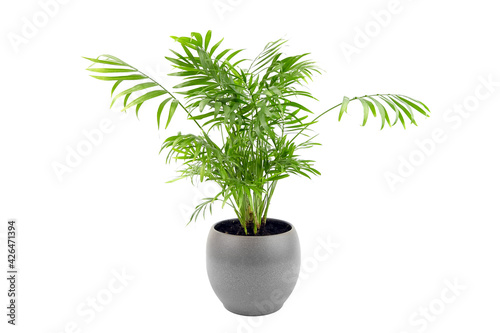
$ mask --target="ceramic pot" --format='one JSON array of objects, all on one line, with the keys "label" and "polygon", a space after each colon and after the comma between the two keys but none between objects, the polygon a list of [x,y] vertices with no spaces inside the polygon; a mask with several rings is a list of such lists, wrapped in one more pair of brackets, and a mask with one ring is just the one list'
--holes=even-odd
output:
[{"label": "ceramic pot", "polygon": [[224,224],[233,223],[239,224],[239,220],[224,220],[213,225],[209,232],[207,244],[206,259],[208,276],[213,290],[227,310],[240,315],[253,316],[266,315],[278,311],[283,305],[292,292],[299,276],[300,266],[300,245],[297,233],[292,224],[281,220],[268,218],[266,224],[278,224],[287,231],[277,234],[258,236],[235,235],[222,232]]}]

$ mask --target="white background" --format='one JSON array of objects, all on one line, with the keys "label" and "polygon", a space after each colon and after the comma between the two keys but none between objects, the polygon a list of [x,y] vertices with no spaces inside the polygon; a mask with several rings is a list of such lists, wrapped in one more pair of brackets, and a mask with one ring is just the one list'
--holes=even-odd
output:
[{"label": "white background", "polygon": [[[289,1],[239,0],[201,1],[120,1],[72,0],[60,5],[45,22],[41,4],[36,0],[5,1],[0,5],[2,78],[1,82],[2,108],[0,122],[0,232],[2,271],[6,270],[5,230],[8,218],[17,218],[19,229],[19,315],[16,328],[6,324],[7,284],[3,277],[0,284],[1,332],[261,332],[314,330],[324,332],[494,332],[500,330],[500,276],[498,140],[500,81],[498,35],[498,9],[492,0],[460,1],[401,0],[382,27],[372,14],[394,9],[388,0]],[[323,145],[308,153],[323,175],[311,181],[295,177],[280,182],[269,215],[292,222],[299,232],[304,264],[298,286],[281,311],[263,318],[248,319],[227,312],[211,290],[205,271],[205,240],[211,224],[234,215],[230,210],[219,211],[186,227],[186,216],[197,201],[212,189],[204,185],[198,190],[188,182],[164,184],[175,175],[175,165],[164,165],[164,155],[157,155],[162,141],[172,131],[189,129],[179,112],[170,131],[157,131],[154,106],[144,106],[139,119],[108,109],[111,84],[91,79],[85,69],[89,64],[81,56],[95,57],[103,53],[114,54],[168,84],[165,74],[171,70],[164,56],[177,47],[169,35],[181,36],[213,29],[213,39],[225,37],[225,47],[247,49],[247,57],[255,56],[267,42],[282,37],[289,39],[287,54],[308,52],[327,73],[316,78],[310,89],[321,101],[308,104],[318,113],[340,102],[345,94],[350,97],[373,93],[402,93],[425,101],[433,115],[404,131],[400,125],[380,131],[379,118],[370,120],[365,128],[360,127],[362,116],[355,104],[340,124],[331,112],[315,128]],[[111,127],[78,165],[58,178],[53,165],[66,162],[68,151],[86,143],[85,131],[97,131],[103,120]],[[113,275],[124,270],[132,279],[109,299],[108,284],[118,287]],[[108,302],[92,317],[86,302],[97,296]],[[36,32],[22,36],[26,22],[39,24]],[[447,281],[467,287],[456,294],[447,289]],[[349,44],[358,51],[347,58],[340,47]],[[391,188],[386,178],[389,172],[402,178]],[[340,245],[329,253],[320,245],[330,242]],[[440,142],[428,143],[435,131],[442,134]],[[363,45],[359,32],[368,29],[370,35]],[[489,90],[480,79],[498,82]],[[415,142],[427,142],[426,156]],[[402,160],[419,165],[402,168]],[[430,318],[418,313],[430,307]],[[18,46],[12,38],[25,38]]]}]

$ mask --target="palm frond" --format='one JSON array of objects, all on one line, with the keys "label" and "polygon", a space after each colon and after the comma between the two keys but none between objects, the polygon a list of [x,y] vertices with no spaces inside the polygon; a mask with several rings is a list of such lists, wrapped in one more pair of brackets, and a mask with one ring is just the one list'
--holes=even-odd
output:
[{"label": "palm frond", "polygon": [[[348,104],[352,101],[359,100],[363,108],[363,119],[362,126],[365,126],[371,113],[374,117],[380,116],[381,122],[381,128],[382,130],[387,122],[387,126],[393,126],[399,121],[405,129],[406,128],[405,119],[410,121],[411,124],[417,125],[414,114],[417,112],[427,117],[430,117],[430,110],[424,103],[409,97],[403,95],[391,94],[378,94],[374,95],[367,95],[350,99],[348,97],[344,97],[339,114],[339,122],[347,109]],[[391,121],[388,110],[392,110],[396,117]]]},{"label": "palm frond", "polygon": [[[112,88],[111,93],[112,100],[111,108],[119,98],[123,98],[123,106],[122,111],[126,111],[134,106],[137,117],[142,104],[158,97],[163,96],[157,110],[157,120],[159,129],[161,114],[166,104],[170,103],[170,110],[166,127],[168,125],[180,102],[165,88],[152,78],[127,63],[116,57],[105,54],[94,58],[83,57],[93,63],[86,69],[93,73],[100,73],[105,75],[90,75],[94,78],[105,81],[113,81],[115,82]],[[136,82],[139,81],[144,81],[137,84],[114,95],[119,85],[125,82]],[[127,73],[125,76],[120,73]]]}]

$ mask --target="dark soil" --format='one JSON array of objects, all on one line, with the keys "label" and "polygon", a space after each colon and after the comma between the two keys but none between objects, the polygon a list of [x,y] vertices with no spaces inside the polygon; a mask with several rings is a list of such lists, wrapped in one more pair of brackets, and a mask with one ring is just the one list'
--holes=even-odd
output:
[{"label": "dark soil", "polygon": [[246,235],[243,228],[238,219],[234,220],[229,220],[218,223],[215,227],[217,231],[228,234],[244,236],[260,236],[273,235],[284,233],[292,229],[290,225],[284,222],[277,220],[271,219],[267,219],[266,224],[262,225],[260,229],[256,235],[253,232],[253,223],[248,224],[247,227],[248,234]]}]

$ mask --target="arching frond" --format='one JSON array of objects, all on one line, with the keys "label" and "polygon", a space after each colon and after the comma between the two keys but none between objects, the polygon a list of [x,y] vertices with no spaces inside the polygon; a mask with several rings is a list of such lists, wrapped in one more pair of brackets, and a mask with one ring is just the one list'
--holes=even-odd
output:
[{"label": "arching frond", "polygon": [[[410,121],[411,124],[417,125],[415,118],[415,111],[427,117],[430,117],[430,110],[424,103],[404,95],[390,94],[378,94],[374,95],[367,95],[350,99],[348,97],[344,97],[339,114],[339,122],[346,111],[348,104],[352,101],[358,100],[363,107],[363,118],[362,127],[366,124],[370,114],[374,117],[380,116],[381,121],[381,129],[383,129],[386,123],[389,126],[393,126],[399,121],[405,129],[406,128],[405,119]],[[394,118],[392,121],[389,113],[394,113]]]},{"label": "arching frond", "polygon": [[[123,106],[122,111],[126,111],[134,106],[137,117],[142,104],[155,98],[161,97],[157,112],[157,117],[158,129],[160,125],[160,120],[163,110],[168,103],[170,107],[169,113],[165,128],[167,127],[174,114],[179,102],[171,93],[152,78],[127,63],[116,57],[105,54],[94,58],[83,57],[93,63],[86,69],[93,73],[98,73],[103,75],[90,75],[94,78],[105,81],[110,81],[115,82],[112,88],[111,93],[112,100],[111,107],[120,99],[123,98]],[[118,87],[123,83],[136,83],[135,85],[116,94],[114,94]]]}]

